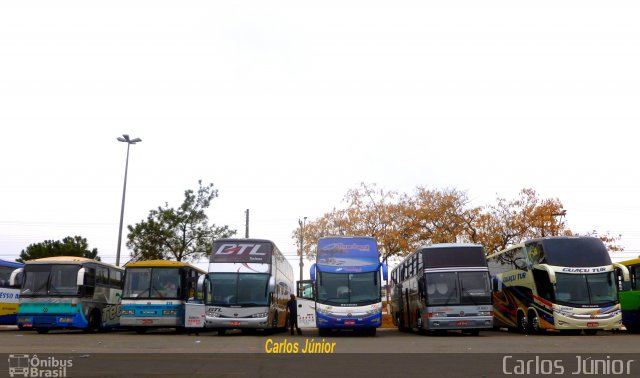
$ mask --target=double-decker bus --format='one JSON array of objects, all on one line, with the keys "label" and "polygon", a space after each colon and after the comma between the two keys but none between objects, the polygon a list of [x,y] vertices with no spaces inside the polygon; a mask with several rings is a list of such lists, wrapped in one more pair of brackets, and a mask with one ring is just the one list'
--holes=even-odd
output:
[{"label": "double-decker bus", "polygon": [[185,304],[190,298],[195,299],[198,278],[207,273],[203,270],[188,263],[164,260],[148,260],[129,263],[125,265],[125,275],[121,317],[120,323],[122,327],[132,328],[138,333],[143,333],[150,328],[175,328],[180,331],[185,325]]},{"label": "double-decker bus", "polygon": [[17,273],[23,273],[17,319],[18,326],[25,329],[34,329],[39,333],[45,333],[53,329],[80,329],[90,332],[119,326],[121,299],[124,272],[122,268],[91,259],[72,256],[56,256],[27,261],[24,267],[15,271],[12,275],[12,281],[17,281]]},{"label": "double-decker bus", "polygon": [[420,333],[427,331],[460,330],[477,336],[481,329],[493,328],[493,310],[491,300],[491,287],[484,248],[478,244],[452,243],[450,244],[438,244],[421,247],[404,259],[391,273],[391,311],[393,321],[400,331],[417,329]]},{"label": "double-decker bus", "polygon": [[622,289],[619,293],[619,297],[622,316],[622,322],[628,332],[635,333],[640,333],[640,258],[623,261],[619,262],[628,269],[630,277],[630,283],[626,285],[622,285]]},{"label": "double-decker bus", "polygon": [[309,295],[306,299],[313,299],[315,303],[315,315],[316,325],[321,336],[328,334],[333,329],[347,329],[358,330],[375,337],[377,327],[381,326],[382,320],[382,308],[381,293],[382,279],[380,273],[383,272],[384,280],[388,279],[386,264],[381,264],[376,238],[370,237],[346,237],[326,237],[318,239],[316,263],[312,265],[310,274],[314,290],[306,290]]},{"label": "double-decker bus", "polygon": [[216,329],[219,335],[224,335],[227,329],[239,329],[246,331],[259,329],[266,330],[283,330],[286,326],[286,306],[290,293],[293,293],[293,268],[272,241],[261,239],[220,239],[214,242],[207,275],[201,277],[198,282],[198,295],[203,298],[205,309],[205,327]]},{"label": "double-decker bus", "polygon": [[621,271],[624,281],[630,280],[627,268],[619,264],[613,264],[605,246],[600,239],[592,237],[546,237],[526,241],[489,256],[488,265],[492,277],[495,326],[516,329],[524,333],[540,333],[546,330],[556,330],[574,333],[596,334],[598,330],[617,329],[621,327],[621,314],[618,296],[616,269]]},{"label": "double-decker bus", "polygon": [[12,325],[16,324],[16,314],[18,310],[19,300],[19,288],[17,285],[11,286],[10,281],[11,275],[14,270],[24,267],[22,263],[13,262],[0,259],[0,325]]}]

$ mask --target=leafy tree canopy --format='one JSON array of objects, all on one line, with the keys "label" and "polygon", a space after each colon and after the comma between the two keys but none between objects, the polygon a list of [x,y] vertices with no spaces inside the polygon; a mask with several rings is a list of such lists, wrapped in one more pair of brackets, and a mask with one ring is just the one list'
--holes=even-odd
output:
[{"label": "leafy tree canopy", "polygon": [[90,250],[89,251],[87,239],[80,236],[69,236],[62,239],[62,241],[46,240],[44,242],[31,244],[26,249],[21,251],[20,256],[16,261],[23,262],[34,259],[56,256],[76,256],[89,258],[99,260],[97,247]]},{"label": "leafy tree canopy", "polygon": [[150,211],[147,219],[128,227],[129,232],[128,236],[127,247],[131,249],[131,258],[135,260],[162,259],[170,259],[178,261],[191,261],[210,254],[213,240],[233,236],[237,232],[226,226],[210,225],[208,217],[205,211],[209,208],[212,200],[218,196],[218,191],[213,188],[213,183],[204,186],[199,179],[199,189],[195,192],[190,189],[184,192],[185,198],[183,203],[177,208],[172,208],[167,204]]},{"label": "leafy tree canopy", "polygon": [[[566,213],[560,200],[556,198],[540,198],[535,190],[527,188],[521,190],[517,198],[508,200],[499,196],[494,204],[478,207],[471,206],[467,193],[454,189],[429,189],[419,186],[413,194],[402,194],[377,188],[375,184],[361,183],[359,188],[348,191],[344,198],[345,207],[337,208],[306,224],[304,229],[296,228],[291,236],[296,240],[300,240],[300,233],[303,232],[303,252],[310,260],[315,257],[317,240],[322,237],[335,235],[372,236],[378,240],[383,258],[406,254],[425,244],[436,243],[449,243],[464,241],[482,244],[489,255],[509,246],[531,238],[559,235],[576,235],[566,226],[565,217]],[[622,236],[600,235],[593,231],[585,234],[599,237],[611,251],[619,251],[623,248],[616,243]]]}]

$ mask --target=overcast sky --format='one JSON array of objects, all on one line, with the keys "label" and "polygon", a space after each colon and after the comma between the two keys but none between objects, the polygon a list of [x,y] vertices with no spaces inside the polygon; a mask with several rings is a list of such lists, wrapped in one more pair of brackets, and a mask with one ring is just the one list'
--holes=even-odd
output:
[{"label": "overcast sky", "polygon": [[105,2],[67,1],[4,2],[0,4],[0,178],[0,258],[14,260],[29,244],[76,235],[84,236],[106,262],[115,262],[126,147],[115,139],[124,133],[144,140],[130,149],[122,262],[127,262],[126,226],[144,220],[150,210],[166,202],[175,207],[182,202],[184,189],[197,189],[198,178],[220,190],[208,213],[212,222],[238,229],[238,236],[244,236],[244,211],[250,208],[250,237],[273,239],[292,260],[297,274],[296,247],[291,235],[302,216],[312,220],[341,204],[346,191],[366,181],[385,189],[411,193],[416,186],[465,190],[475,206],[491,204],[497,195],[513,199],[522,187],[534,188],[542,198],[559,198],[567,211],[567,225],[576,232],[595,230],[624,235],[621,242],[630,257],[640,254],[638,137],[640,92],[640,4],[636,1],[603,2],[599,1],[346,1],[124,1]]}]

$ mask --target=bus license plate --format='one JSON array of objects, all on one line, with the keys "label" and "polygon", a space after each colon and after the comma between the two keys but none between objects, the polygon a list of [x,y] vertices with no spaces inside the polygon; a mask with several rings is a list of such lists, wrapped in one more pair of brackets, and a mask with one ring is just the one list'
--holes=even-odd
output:
[{"label": "bus license plate", "polygon": [[231,321],[229,324],[233,326],[239,326],[241,324],[240,321]]},{"label": "bus license plate", "polygon": [[464,326],[468,325],[468,321],[457,321],[456,324],[458,326]]},{"label": "bus license plate", "polygon": [[344,324],[347,325],[355,325],[355,321],[344,321]]},{"label": "bus license plate", "polygon": [[597,322],[588,322],[587,325],[589,327],[595,327],[599,326],[599,323]]}]

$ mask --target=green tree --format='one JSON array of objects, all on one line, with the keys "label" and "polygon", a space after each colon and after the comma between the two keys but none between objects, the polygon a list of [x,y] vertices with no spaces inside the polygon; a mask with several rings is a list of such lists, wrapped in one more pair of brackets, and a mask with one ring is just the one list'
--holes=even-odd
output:
[{"label": "green tree", "polygon": [[151,211],[146,219],[132,226],[127,226],[129,231],[127,245],[132,251],[130,255],[135,260],[162,259],[172,259],[178,261],[191,261],[210,254],[213,240],[235,235],[236,231],[229,229],[228,225],[218,227],[213,224],[209,225],[209,220],[205,210],[209,208],[212,200],[218,196],[218,191],[213,188],[213,183],[203,186],[201,180],[198,180],[199,188],[196,192],[190,189],[185,191],[185,200],[178,208],[172,208],[167,204]]},{"label": "green tree", "polygon": [[56,256],[76,256],[89,258],[99,260],[97,247],[89,250],[87,239],[80,236],[69,236],[62,239],[62,241],[46,240],[44,242],[31,244],[25,249],[21,251],[20,256],[16,261],[23,262],[34,259]]}]

